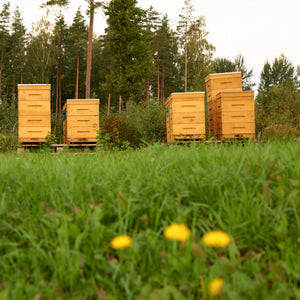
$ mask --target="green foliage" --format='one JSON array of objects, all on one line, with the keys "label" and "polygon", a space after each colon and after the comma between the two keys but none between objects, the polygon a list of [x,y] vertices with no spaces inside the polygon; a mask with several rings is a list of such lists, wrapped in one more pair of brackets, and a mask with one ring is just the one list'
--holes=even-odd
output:
[{"label": "green foliage", "polygon": [[150,45],[153,54],[155,66],[155,72],[153,75],[151,83],[151,96],[156,97],[162,100],[169,96],[174,91],[182,90],[182,80],[178,68],[179,59],[178,50],[177,37],[175,32],[170,28],[169,21],[166,14],[162,19],[161,22],[154,33]]},{"label": "green foliage", "polygon": [[105,40],[109,48],[112,59],[110,69],[112,73],[107,78],[109,85],[113,87],[117,95],[120,95],[124,101],[135,99],[141,99],[143,89],[147,87],[147,82],[150,78],[152,68],[150,50],[147,45],[147,36],[146,31],[143,27],[143,19],[146,18],[146,11],[137,6],[137,0],[112,0],[105,8],[105,14],[107,17],[108,28],[106,30],[106,35]]},{"label": "green foliage", "polygon": [[188,81],[189,91],[205,91],[205,77],[212,72],[212,64],[213,54],[216,48],[207,40],[208,34],[206,28],[205,17],[200,17],[192,22],[188,30],[187,51],[188,67]]},{"label": "green foliage", "polygon": [[151,144],[155,142],[160,142],[165,141],[166,137],[165,118],[165,112],[164,107],[151,100],[148,102],[141,102],[135,105],[133,104],[125,111],[121,114],[116,113],[112,113],[108,116],[106,115],[102,115],[100,121],[100,129],[98,137],[100,145],[104,148],[110,149],[114,148],[119,149],[132,148],[136,148],[140,146],[144,143]]},{"label": "green foliage", "polygon": [[141,102],[137,105],[133,105],[127,112],[127,117],[134,125],[137,130],[139,136],[142,141],[147,143],[160,142],[166,140],[165,110],[162,105],[158,105],[154,99],[151,99],[147,102]]},{"label": "green foliage", "polygon": [[2,99],[2,104],[0,104],[0,132],[4,133],[8,133],[10,132],[15,134],[17,133],[18,117],[18,111],[16,101],[13,102],[15,103],[11,103],[6,99]]},{"label": "green foliage", "polygon": [[300,87],[299,75],[297,71],[290,61],[282,54],[280,57],[276,58],[272,64],[267,61],[264,65],[263,70],[260,75],[260,82],[258,92],[260,93],[269,92],[273,86],[278,86],[285,83],[289,82],[293,84],[297,87]]},{"label": "green foliage", "polygon": [[253,73],[253,69],[248,70],[245,63],[244,57],[240,54],[238,55],[237,55],[234,61],[230,61],[229,59],[225,58],[216,58],[213,63],[213,68],[215,73],[237,72],[241,72],[242,76],[242,84],[243,90],[252,90],[255,85],[252,81]]},{"label": "green foliage", "polygon": [[266,127],[270,125],[288,125],[300,129],[300,93],[298,86],[300,81],[297,78],[295,69],[287,59],[283,56],[282,56],[275,60],[272,66],[267,62],[264,66],[261,76],[261,80],[256,101],[256,123],[257,131],[260,132]]},{"label": "green foliage", "polygon": [[300,137],[300,131],[295,128],[294,128],[289,125],[270,125],[263,130],[262,135],[262,140],[265,141],[286,141],[297,140],[298,137]]},{"label": "green foliage", "polygon": [[98,144],[104,148],[113,149],[111,148],[121,149],[134,148],[138,147],[140,143],[138,131],[126,116],[122,114],[111,114],[108,116],[103,116],[100,121],[100,129],[98,135],[98,140],[99,140]]},{"label": "green foliage", "polygon": [[78,9],[71,25],[67,31],[66,46],[65,52],[67,69],[65,71],[65,81],[64,89],[67,89],[69,99],[75,99],[75,94],[77,75],[78,70],[78,99],[83,99],[85,95],[85,87],[86,65],[86,56],[88,36],[88,29],[85,21],[80,9]]}]

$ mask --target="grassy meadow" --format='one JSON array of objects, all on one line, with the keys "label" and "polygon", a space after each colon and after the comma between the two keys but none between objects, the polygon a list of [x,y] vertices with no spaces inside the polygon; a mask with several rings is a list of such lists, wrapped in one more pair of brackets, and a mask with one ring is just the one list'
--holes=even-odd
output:
[{"label": "grassy meadow", "polygon": [[[155,300],[176,299],[300,299],[300,145],[298,141],[284,143],[199,145],[168,147],[156,144],[137,151],[101,152],[79,154],[69,153],[14,153],[0,154],[0,299],[79,299],[144,299]],[[214,230],[222,230],[230,235],[231,241],[228,246],[221,248],[208,247],[202,240],[204,234]],[[185,243],[164,237],[164,230],[173,223],[185,223],[191,231],[191,235]],[[126,235],[132,238],[132,244],[123,250],[113,249],[111,240],[120,235]],[[209,283],[216,278],[222,278],[225,284],[219,295],[213,297],[209,290]]]}]

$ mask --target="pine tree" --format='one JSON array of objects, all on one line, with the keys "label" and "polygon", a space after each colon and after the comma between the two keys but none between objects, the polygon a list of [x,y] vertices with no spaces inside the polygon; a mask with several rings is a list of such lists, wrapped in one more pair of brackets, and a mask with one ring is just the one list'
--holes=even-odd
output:
[{"label": "pine tree", "polygon": [[[92,58],[92,52],[93,34],[94,14],[94,10],[98,7],[102,6],[102,2],[100,2],[92,0],[86,0],[84,1],[88,2],[89,7],[88,12],[90,18],[89,29],[88,41],[87,58],[86,80],[86,89],[85,98],[89,100],[91,92],[90,87],[91,80]],[[43,5],[45,5],[54,6],[52,5],[67,6],[70,2],[70,0],[49,0]]]}]

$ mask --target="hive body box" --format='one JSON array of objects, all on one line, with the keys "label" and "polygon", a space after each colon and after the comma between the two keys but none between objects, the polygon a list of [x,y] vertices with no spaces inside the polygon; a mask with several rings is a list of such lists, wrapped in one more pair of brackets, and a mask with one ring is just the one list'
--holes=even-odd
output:
[{"label": "hive body box", "polygon": [[99,99],[78,99],[76,100],[67,100],[67,101],[63,108],[64,128],[64,143],[69,144],[77,142],[84,143],[92,143],[97,142],[97,132],[99,129]]},{"label": "hive body box", "polygon": [[216,98],[218,93],[225,91],[242,91],[242,85],[241,72],[233,72],[229,73],[220,73],[212,74],[208,75],[205,79],[206,87],[207,99],[208,111],[209,129],[209,133],[210,137],[217,137],[218,133],[217,103]]},{"label": "hive body box", "polygon": [[254,91],[243,91],[241,92],[221,92],[217,94],[217,114],[218,130],[217,137],[218,139],[231,138],[249,138],[255,136],[255,121],[254,98]]},{"label": "hive body box", "polygon": [[205,135],[205,108],[204,99],[205,95],[204,92],[195,92],[193,93],[172,93],[170,97],[166,100],[166,116],[167,138],[167,142],[174,141],[180,139],[202,139]]},{"label": "hive body box", "polygon": [[18,87],[18,115],[19,119],[18,126],[18,136],[20,142],[46,142],[46,138],[48,134],[51,134],[51,113],[50,106],[51,100],[50,95],[51,89],[51,85],[47,84],[37,84],[33,85],[27,84],[19,84]]}]

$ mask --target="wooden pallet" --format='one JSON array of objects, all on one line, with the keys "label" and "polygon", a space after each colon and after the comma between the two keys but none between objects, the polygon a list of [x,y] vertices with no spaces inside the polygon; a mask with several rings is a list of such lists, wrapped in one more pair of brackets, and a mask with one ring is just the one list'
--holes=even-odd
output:
[{"label": "wooden pallet", "polygon": [[[50,145],[50,149],[56,151],[54,152],[59,153],[63,151],[63,149],[67,147],[69,149],[94,149],[98,146],[97,145],[96,143],[77,143],[75,144],[52,144]],[[35,149],[35,150],[41,147],[45,143],[24,143],[18,147],[17,152],[20,153],[24,153],[26,149],[30,150]]]}]

